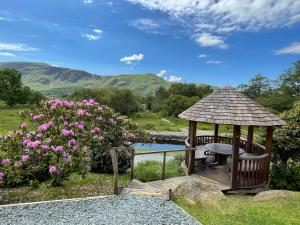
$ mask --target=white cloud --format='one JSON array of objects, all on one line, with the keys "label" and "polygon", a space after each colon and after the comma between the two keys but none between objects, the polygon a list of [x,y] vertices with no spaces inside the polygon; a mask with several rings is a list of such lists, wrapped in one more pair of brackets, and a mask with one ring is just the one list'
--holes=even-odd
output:
[{"label": "white cloud", "polygon": [[87,5],[91,4],[95,1],[93,0],[83,0],[83,3]]},{"label": "white cloud", "polygon": [[39,49],[31,47],[30,47],[24,44],[18,43],[13,44],[9,43],[0,43],[0,50],[18,51],[35,51]]},{"label": "white cloud", "polygon": [[162,77],[166,74],[167,71],[165,70],[161,70],[157,75],[157,76]]},{"label": "white cloud", "polygon": [[13,53],[5,52],[0,52],[0,56],[7,57],[15,57],[17,56]]},{"label": "white cloud", "polygon": [[208,64],[221,64],[224,62],[217,60],[210,60],[205,62]]},{"label": "white cloud", "polygon": [[101,29],[95,29],[93,30],[94,32],[99,34],[103,32]]},{"label": "white cloud", "polygon": [[197,43],[201,46],[205,47],[209,47],[214,46],[218,48],[225,49],[229,47],[224,41],[222,37],[218,36],[215,36],[208,33],[202,33],[204,34],[200,34],[199,36],[195,38],[196,43]]},{"label": "white cloud", "polygon": [[275,55],[290,54],[300,54],[300,42],[295,42],[291,44],[290,45],[280,49],[276,51],[275,50]]},{"label": "white cloud", "polygon": [[201,54],[196,57],[200,58],[205,58],[209,57],[205,54]]},{"label": "white cloud", "polygon": [[100,35],[104,32],[101,29],[97,28],[95,29],[93,29],[92,33],[81,33],[82,37],[83,37],[91,41],[99,40],[102,36]]},{"label": "white cloud", "polygon": [[141,18],[139,19],[137,19],[129,22],[129,25],[135,27],[136,29],[144,31],[155,30],[160,27],[160,24],[154,20],[153,19]]},{"label": "white cloud", "polygon": [[83,37],[91,41],[97,40],[101,38],[100,37],[99,35],[90,34],[86,33],[82,33],[82,37]]},{"label": "white cloud", "polygon": [[120,61],[125,63],[126,64],[133,64],[139,61],[142,61],[144,59],[144,55],[142,54],[134,54],[130,56],[126,56],[120,59]]},{"label": "white cloud", "polygon": [[11,19],[7,17],[4,17],[0,16],[0,21],[11,21]]},{"label": "white cloud", "polygon": [[[215,46],[221,48],[229,47],[224,42],[224,36],[234,32],[244,31],[253,32],[270,29],[286,27],[300,22],[300,0],[242,0],[201,0],[182,0],[178,1],[170,0],[126,0],[129,2],[140,5],[150,10],[159,10],[168,14],[171,18],[179,23],[184,27],[188,27],[191,37],[201,46]],[[215,37],[212,42],[207,40],[206,36]]]},{"label": "white cloud", "polygon": [[178,76],[172,75],[167,78],[164,79],[168,81],[171,82],[178,82],[182,81],[182,78]]}]

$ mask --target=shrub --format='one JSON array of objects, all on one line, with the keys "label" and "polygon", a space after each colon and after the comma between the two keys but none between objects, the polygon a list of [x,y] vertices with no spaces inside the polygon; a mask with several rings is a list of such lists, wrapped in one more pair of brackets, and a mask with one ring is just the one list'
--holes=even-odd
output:
[{"label": "shrub", "polygon": [[287,123],[287,124],[275,130],[274,134],[273,143],[273,149],[271,169],[270,180],[270,184],[273,188],[277,188],[295,190],[300,190],[300,169],[299,171],[300,158],[300,101],[294,105],[293,109],[290,110],[282,114],[281,116]]},{"label": "shrub", "polygon": [[[111,161],[108,152],[111,147],[116,147],[130,144],[141,136],[142,133],[136,130],[136,126],[127,118],[114,113],[109,107],[103,106],[91,99],[78,102],[57,100],[42,101],[40,106],[30,111],[26,112],[23,116],[31,121],[37,128],[33,131],[29,131],[26,124],[22,123],[19,130],[7,136],[0,141],[0,148],[2,152],[0,160],[0,171],[1,175],[0,182],[5,186],[18,186],[33,180],[42,180],[51,177],[53,186],[60,185],[61,181],[67,178],[71,171],[77,171],[83,178],[90,168],[90,162],[92,159],[92,170],[99,172],[108,172],[112,171]],[[120,172],[124,172],[129,167],[129,159],[124,152],[120,157]]]}]

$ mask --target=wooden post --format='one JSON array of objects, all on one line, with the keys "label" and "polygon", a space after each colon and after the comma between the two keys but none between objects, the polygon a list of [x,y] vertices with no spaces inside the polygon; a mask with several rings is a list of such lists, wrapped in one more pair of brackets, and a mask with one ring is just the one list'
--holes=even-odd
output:
[{"label": "wooden post", "polygon": [[273,128],[272,126],[268,126],[266,129],[266,150],[269,154],[269,156],[267,164],[268,170],[267,168],[267,172],[266,176],[267,174],[266,180],[268,183],[269,179],[269,174],[270,166],[271,156],[272,146],[273,132]]},{"label": "wooden post", "polygon": [[252,149],[253,145],[253,140],[254,126],[248,126],[247,142],[247,144],[246,149],[248,153],[253,153]]},{"label": "wooden post", "polygon": [[272,147],[273,131],[273,127],[270,126],[266,128],[267,133],[266,136],[266,148],[267,152],[271,153],[270,152],[272,151]]},{"label": "wooden post", "polygon": [[217,143],[218,141],[218,136],[219,128],[219,124],[215,124],[214,129],[214,143]]},{"label": "wooden post", "polygon": [[[190,146],[191,148],[195,148],[196,146],[196,140],[197,122],[195,121],[189,121],[189,136]],[[193,173],[195,168],[195,151],[189,151],[189,158],[188,169],[188,173],[189,175]]]},{"label": "wooden post", "polygon": [[134,149],[131,149],[131,157],[130,155],[131,161],[130,159],[131,164],[130,177],[131,180],[133,180],[134,176],[134,159],[135,153]]},{"label": "wooden post", "polygon": [[165,178],[165,174],[166,160],[166,152],[163,152],[163,158],[162,173],[162,180],[166,179]]},{"label": "wooden post", "polygon": [[233,146],[232,153],[233,151],[232,158],[233,161],[232,166],[232,172],[231,183],[231,187],[232,189],[236,189],[237,185],[237,180],[238,164],[239,154],[240,140],[241,126],[239,125],[234,125],[233,136]]},{"label": "wooden post", "polygon": [[119,194],[118,177],[118,160],[116,150],[117,149],[114,148],[110,149],[110,151],[111,158],[114,174],[114,194],[118,195]]}]

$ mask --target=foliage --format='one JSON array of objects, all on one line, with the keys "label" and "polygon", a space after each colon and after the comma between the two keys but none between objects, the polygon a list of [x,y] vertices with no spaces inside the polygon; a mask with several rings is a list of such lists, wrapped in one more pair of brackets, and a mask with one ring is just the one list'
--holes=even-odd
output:
[{"label": "foliage", "polygon": [[115,111],[124,115],[131,115],[141,110],[141,106],[139,102],[139,98],[138,96],[133,94],[133,92],[127,89],[118,89],[116,88],[112,89],[81,89],[77,90],[67,98],[77,101],[89,98],[92,98],[101,103],[107,105],[115,110]]},{"label": "foliage", "polygon": [[130,145],[130,142],[139,138],[141,133],[137,131],[135,126],[131,121],[124,117],[119,116],[111,109],[98,103],[91,99],[78,102],[56,100],[42,101],[41,106],[25,113],[24,116],[33,122],[36,127],[35,131],[29,131],[26,124],[22,123],[19,130],[3,138],[0,143],[0,150],[5,153],[0,156],[0,172],[2,173],[1,182],[4,186],[18,186],[33,180],[42,180],[52,176],[52,186],[59,185],[72,171],[76,171],[84,178],[90,166],[90,158],[93,162],[92,169],[97,168],[97,171],[101,172],[103,168],[96,163],[103,157],[107,157],[107,151],[112,147],[116,147],[124,145]]},{"label": "foliage", "polygon": [[4,101],[7,105],[11,106],[16,105],[19,101],[22,89],[21,78],[21,73],[14,69],[10,69],[4,68],[5,69],[0,69],[0,88],[1,92],[0,93],[0,99]]},{"label": "foliage", "polygon": [[180,95],[188,97],[193,97],[197,96],[200,98],[202,98],[213,91],[211,87],[207,85],[197,85],[193,84],[177,83],[173,83],[168,90],[168,94],[171,95]]},{"label": "foliage", "polygon": [[200,99],[196,96],[192,97],[187,97],[180,95],[175,95],[171,94],[165,102],[165,104],[163,107],[163,109],[162,114],[165,116],[176,116],[176,117],[182,112],[197,102]]},{"label": "foliage", "polygon": [[254,225],[258,224],[271,225],[294,224],[300,224],[300,216],[299,218],[300,210],[300,192],[292,192],[287,198],[274,196],[272,199],[256,201],[251,196],[239,195],[229,195],[225,198],[221,200],[213,202],[192,202],[182,199],[175,199],[175,203],[177,204],[197,220],[203,224],[212,225]]},{"label": "foliage", "polygon": [[3,68],[5,69],[0,69],[0,87],[1,91],[0,96],[0,100],[2,100],[9,106],[13,106],[17,104],[39,104],[39,103],[44,97],[42,94],[36,91],[31,90],[28,86],[22,86],[22,84],[21,80],[22,74],[18,71],[14,69],[13,69]]},{"label": "foliage", "polygon": [[[161,179],[162,169],[162,162],[148,160],[143,162],[138,163],[135,169],[135,178],[143,182],[153,181],[155,180],[159,180]],[[166,171],[165,177],[168,178],[182,176],[184,175],[184,172],[182,168],[178,159],[176,158],[177,159],[172,159],[167,162],[166,163],[166,168],[165,173]]]},{"label": "foliage", "polygon": [[261,75],[257,75],[252,79],[250,80],[248,84],[243,84],[239,86],[240,90],[250,97],[256,100],[263,106],[268,108],[275,113],[280,112],[291,109],[296,101],[300,99],[300,60],[294,63],[294,67],[288,70],[279,76],[277,80],[273,81]]},{"label": "foliage", "polygon": [[300,172],[299,168],[300,164],[300,101],[294,105],[294,107],[290,111],[284,112],[281,116],[287,123],[287,124],[275,130],[273,140],[273,153],[271,169],[270,183],[272,187],[276,188],[280,188],[296,190],[300,190]]}]

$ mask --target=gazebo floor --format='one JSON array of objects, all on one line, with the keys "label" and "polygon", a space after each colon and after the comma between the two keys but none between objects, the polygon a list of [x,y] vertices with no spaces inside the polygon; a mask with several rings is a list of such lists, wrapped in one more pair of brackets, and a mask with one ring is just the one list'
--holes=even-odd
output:
[{"label": "gazebo floor", "polygon": [[212,156],[208,156],[207,160],[206,158],[206,163],[202,163],[201,159],[196,159],[195,172],[192,174],[196,175],[215,181],[223,185],[228,187],[228,189],[230,189],[231,183],[231,179],[229,169],[231,161],[231,159],[228,159],[226,165],[209,167],[209,165],[214,162],[214,157]]}]

